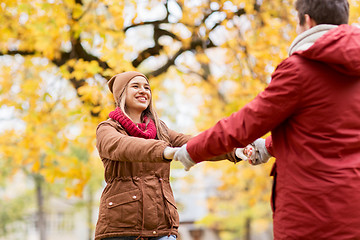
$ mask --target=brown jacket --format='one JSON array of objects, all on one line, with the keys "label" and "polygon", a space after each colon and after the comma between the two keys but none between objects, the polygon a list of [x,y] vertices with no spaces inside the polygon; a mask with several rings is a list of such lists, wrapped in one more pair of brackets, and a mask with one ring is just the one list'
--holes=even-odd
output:
[{"label": "brown jacket", "polygon": [[[108,237],[127,236],[136,236],[149,237],[164,236],[170,234],[177,235],[177,229],[179,225],[179,217],[169,180],[170,166],[170,162],[163,159],[163,151],[168,146],[179,147],[186,143],[191,136],[178,133],[169,129],[163,122],[161,126],[166,129],[169,136],[170,142],[152,139],[146,139],[129,136],[119,123],[110,119],[99,124],[96,132],[97,140],[97,148],[105,168],[105,180],[107,184],[101,196],[98,220],[95,233],[95,240],[97,240]],[[213,159],[216,160],[227,158],[236,162],[236,159],[233,152]]]}]

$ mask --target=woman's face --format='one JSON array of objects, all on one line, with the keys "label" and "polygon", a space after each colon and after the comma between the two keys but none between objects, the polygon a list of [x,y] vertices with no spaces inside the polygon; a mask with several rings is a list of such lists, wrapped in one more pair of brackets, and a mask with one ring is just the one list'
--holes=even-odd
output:
[{"label": "woman's face", "polygon": [[136,76],[127,84],[126,91],[125,108],[130,112],[137,112],[141,113],[143,111],[149,106],[151,98],[151,90],[149,85],[145,78],[140,76]]}]

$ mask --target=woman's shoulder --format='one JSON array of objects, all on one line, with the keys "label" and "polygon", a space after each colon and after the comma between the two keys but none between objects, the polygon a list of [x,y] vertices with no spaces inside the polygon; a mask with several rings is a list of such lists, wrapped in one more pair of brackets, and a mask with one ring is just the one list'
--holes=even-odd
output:
[{"label": "woman's shoulder", "polygon": [[160,127],[167,129],[168,129],[168,128],[164,121],[160,119],[159,118]]},{"label": "woman's shoulder", "polygon": [[104,127],[109,126],[119,129],[123,129],[123,128],[120,123],[115,120],[114,120],[110,118],[106,120],[99,123],[97,127],[97,129]]}]

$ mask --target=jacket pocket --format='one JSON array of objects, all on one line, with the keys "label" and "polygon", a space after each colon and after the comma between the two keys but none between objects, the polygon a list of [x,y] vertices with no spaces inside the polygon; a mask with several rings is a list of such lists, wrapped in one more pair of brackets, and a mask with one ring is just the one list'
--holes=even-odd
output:
[{"label": "jacket pocket", "polygon": [[118,194],[117,194],[106,199],[107,213],[108,218],[109,222],[109,226],[114,227],[132,227],[136,225],[138,221],[138,217],[140,206],[139,201],[141,197],[141,193],[139,189],[134,190]]},{"label": "jacket pocket", "polygon": [[179,216],[177,210],[176,203],[175,205],[175,200],[173,196],[172,192],[165,188],[163,192],[166,200],[165,205],[165,211],[167,211],[166,215],[168,216],[170,224],[173,227],[178,227],[179,225]]}]

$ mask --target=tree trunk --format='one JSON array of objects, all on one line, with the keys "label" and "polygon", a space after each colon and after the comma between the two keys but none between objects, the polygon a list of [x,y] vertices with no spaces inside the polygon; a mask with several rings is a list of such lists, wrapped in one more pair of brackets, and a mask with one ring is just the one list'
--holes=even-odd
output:
[{"label": "tree trunk", "polygon": [[251,238],[251,218],[249,217],[246,218],[245,227],[245,240],[250,240]]},{"label": "tree trunk", "polygon": [[35,175],[34,177],[36,188],[37,211],[37,225],[39,232],[39,239],[42,240],[46,240],[46,223],[44,209],[44,203],[43,184],[44,181],[41,175]]},{"label": "tree trunk", "polygon": [[87,216],[88,230],[88,239],[90,240],[94,239],[92,238],[93,234],[93,200],[93,191],[92,186],[89,186],[88,197],[87,208],[87,212],[88,218]]}]

